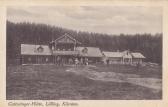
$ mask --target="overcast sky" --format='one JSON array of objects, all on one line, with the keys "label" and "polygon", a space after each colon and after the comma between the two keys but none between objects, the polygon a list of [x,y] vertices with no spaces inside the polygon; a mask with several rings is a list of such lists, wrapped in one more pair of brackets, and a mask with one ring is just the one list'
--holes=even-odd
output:
[{"label": "overcast sky", "polygon": [[153,34],[162,32],[162,8],[160,7],[136,7],[128,6],[130,7],[116,6],[66,6],[48,7],[45,6],[41,7],[9,7],[7,10],[7,18],[9,21],[16,22],[29,22],[42,23],[61,27],[76,30],[77,30],[102,33],[115,34],[125,33],[129,34],[142,33],[151,33]]}]

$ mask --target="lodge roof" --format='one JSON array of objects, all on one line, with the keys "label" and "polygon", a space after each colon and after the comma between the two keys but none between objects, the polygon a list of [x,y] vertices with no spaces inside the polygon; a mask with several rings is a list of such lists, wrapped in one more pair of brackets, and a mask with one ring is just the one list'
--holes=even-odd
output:
[{"label": "lodge roof", "polygon": [[[21,44],[21,55],[51,55],[51,52],[48,46],[46,45],[39,45],[25,44]],[[39,51],[38,50],[39,48],[43,50]]]},{"label": "lodge roof", "polygon": [[[21,55],[53,55],[51,54],[58,55],[78,55],[88,57],[102,57],[102,54],[99,48],[93,47],[78,47],[77,46],[76,51],[53,51],[52,53],[48,45],[39,45],[25,44],[21,44]],[[85,48],[87,48],[88,52],[87,50],[87,53],[84,53],[81,51]],[[40,53],[38,50],[38,49],[43,49]]]},{"label": "lodge roof", "polygon": [[[61,36],[55,40],[54,41],[56,42],[64,38],[65,37],[67,37],[73,41],[78,44],[83,44],[68,34],[66,32],[65,34]],[[52,42],[53,42],[53,41],[52,40]]]},{"label": "lodge roof", "polygon": [[[103,56],[102,53],[107,57],[114,57],[119,58],[124,56],[126,51],[120,52],[112,52],[104,51],[101,53],[100,49],[96,47],[76,47],[76,51],[59,51],[55,53],[54,52],[53,50],[53,54],[58,55],[78,55],[86,57],[101,57]],[[52,55],[52,53],[48,45],[39,45],[25,44],[21,44],[21,55]],[[130,52],[130,54],[128,55],[130,55],[134,58],[145,58],[141,53],[137,52]],[[82,51],[85,49],[87,49],[87,52],[85,53]],[[41,49],[40,51],[37,49]]]},{"label": "lodge roof", "polygon": [[[95,47],[77,47],[76,50],[80,52],[78,53],[82,56],[87,57],[102,57],[102,54],[99,48]],[[87,49],[87,52],[85,53],[83,53],[83,49]]]}]

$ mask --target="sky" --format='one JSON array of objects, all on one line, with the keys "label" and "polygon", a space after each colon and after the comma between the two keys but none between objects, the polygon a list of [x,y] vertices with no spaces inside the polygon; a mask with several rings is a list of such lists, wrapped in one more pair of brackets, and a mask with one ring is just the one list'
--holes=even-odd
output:
[{"label": "sky", "polygon": [[47,6],[35,7],[30,6],[32,7],[8,7],[7,12],[7,20],[8,20],[15,23],[20,22],[42,23],[45,24],[52,25],[69,29],[80,31],[84,31],[100,33],[113,34],[122,34],[120,33],[126,34],[147,33],[155,34],[156,33],[162,33],[162,8],[160,7],[154,7],[132,6]]}]

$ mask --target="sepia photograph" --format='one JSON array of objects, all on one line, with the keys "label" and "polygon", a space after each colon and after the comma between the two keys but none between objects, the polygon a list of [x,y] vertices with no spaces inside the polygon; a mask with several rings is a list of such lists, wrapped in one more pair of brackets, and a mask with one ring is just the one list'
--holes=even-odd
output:
[{"label": "sepia photograph", "polygon": [[162,100],[162,95],[163,91],[162,86],[162,57],[163,15],[162,7],[158,6],[106,6],[102,5],[96,6],[82,6],[8,6],[6,10],[6,100]]}]

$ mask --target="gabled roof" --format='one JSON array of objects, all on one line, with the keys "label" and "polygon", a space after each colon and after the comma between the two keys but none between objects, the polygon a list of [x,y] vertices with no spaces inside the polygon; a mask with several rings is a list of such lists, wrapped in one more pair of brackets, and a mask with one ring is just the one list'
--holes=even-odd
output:
[{"label": "gabled roof", "polygon": [[70,34],[65,33],[65,34],[56,39],[55,42],[59,41],[60,40],[65,37],[67,37],[78,44],[80,44],[82,43],[78,41],[69,35]]},{"label": "gabled roof", "polygon": [[135,58],[145,58],[141,53],[135,52],[133,53],[131,53],[134,59]]},{"label": "gabled roof", "polygon": [[[51,55],[51,52],[48,46],[46,45],[37,45],[25,44],[21,44],[21,55]],[[42,49],[43,47],[43,51],[42,52],[38,52],[38,48],[41,46]]]},{"label": "gabled roof", "polygon": [[130,52],[129,53],[127,56],[126,52],[128,51],[118,52],[111,52],[103,51],[102,53],[107,57],[120,58],[124,57],[127,58],[132,58],[130,57],[137,58],[145,58],[141,53],[135,52],[134,53]]},{"label": "gabled roof", "polygon": [[107,57],[117,57],[118,58],[123,56],[123,53],[121,52],[111,52],[103,51],[103,54]]},{"label": "gabled roof", "polygon": [[[91,57],[102,57],[102,54],[99,48],[95,47],[78,47],[75,49],[80,52],[78,53],[82,56]],[[85,53],[82,52],[84,48],[85,50],[87,48],[87,52]]]}]

